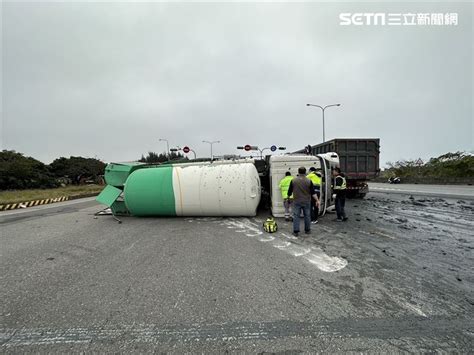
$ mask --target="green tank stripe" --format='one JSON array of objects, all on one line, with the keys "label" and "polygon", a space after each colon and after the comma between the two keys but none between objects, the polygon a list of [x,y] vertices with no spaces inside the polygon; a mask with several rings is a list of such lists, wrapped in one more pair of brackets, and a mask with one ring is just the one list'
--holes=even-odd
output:
[{"label": "green tank stripe", "polygon": [[175,197],[173,186],[173,167],[169,166],[156,168],[146,168],[137,170],[130,175],[125,184],[124,192],[126,205],[132,215],[139,216],[176,216]]}]

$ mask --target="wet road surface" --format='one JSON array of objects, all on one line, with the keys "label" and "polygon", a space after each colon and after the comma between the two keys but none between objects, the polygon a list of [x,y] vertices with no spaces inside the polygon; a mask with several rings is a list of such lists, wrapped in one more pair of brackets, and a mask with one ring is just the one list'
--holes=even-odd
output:
[{"label": "wet road surface", "polygon": [[347,200],[348,222],[336,223],[332,214],[324,216],[309,237],[295,239],[291,234],[291,225],[279,219],[279,232],[270,235],[262,232],[261,224],[267,214],[261,212],[257,218],[123,218],[121,225],[109,216],[93,216],[101,207],[92,201],[0,215],[1,243],[0,265],[1,269],[0,348],[1,353],[64,351],[164,351],[179,352],[250,351],[254,352],[347,351],[441,351],[470,352],[474,346],[473,324],[474,296],[473,254],[474,201],[380,193],[370,193],[365,200]]}]

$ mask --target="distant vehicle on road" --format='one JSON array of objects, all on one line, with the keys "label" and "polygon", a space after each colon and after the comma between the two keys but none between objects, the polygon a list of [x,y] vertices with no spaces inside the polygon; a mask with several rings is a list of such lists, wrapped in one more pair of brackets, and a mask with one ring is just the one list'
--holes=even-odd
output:
[{"label": "distant vehicle on road", "polygon": [[397,184],[401,183],[401,179],[398,177],[390,177],[388,180],[389,183],[392,184]]},{"label": "distant vehicle on road", "polygon": [[336,152],[339,157],[339,164],[342,171],[346,175],[347,187],[347,193],[348,197],[364,197],[369,190],[367,182],[372,179],[378,176],[380,172],[379,165],[380,139],[376,138],[351,138],[345,139],[335,139],[297,151],[296,153],[305,153],[313,155],[321,154],[331,152]]}]

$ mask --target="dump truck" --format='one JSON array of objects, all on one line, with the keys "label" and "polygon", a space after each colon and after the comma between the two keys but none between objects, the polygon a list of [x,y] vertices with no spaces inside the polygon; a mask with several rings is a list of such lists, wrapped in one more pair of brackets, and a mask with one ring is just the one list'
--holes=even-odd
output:
[{"label": "dump truck", "polygon": [[272,156],[265,160],[243,159],[163,164],[119,163],[107,164],[105,171],[105,180],[107,185],[97,198],[99,202],[108,206],[114,215],[128,215],[140,217],[153,216],[255,216],[262,201],[262,196],[269,199],[269,203],[263,206],[271,209],[271,213],[276,217],[283,217],[283,201],[278,187],[287,170],[295,176],[299,167],[303,166],[307,168],[314,167],[321,169],[323,180],[321,188],[321,214],[325,213],[328,207],[334,203],[330,185],[325,182],[330,180],[331,169],[339,163],[336,152],[314,156],[296,155]]},{"label": "dump truck", "polygon": [[378,176],[380,172],[379,166],[380,138],[338,138],[320,144],[309,146],[305,149],[300,150],[294,153],[299,154],[304,153],[312,155],[317,155],[330,152],[336,152],[339,158],[339,166],[342,172],[346,175],[347,187],[347,197],[358,197],[363,198],[368,192],[368,181]]}]

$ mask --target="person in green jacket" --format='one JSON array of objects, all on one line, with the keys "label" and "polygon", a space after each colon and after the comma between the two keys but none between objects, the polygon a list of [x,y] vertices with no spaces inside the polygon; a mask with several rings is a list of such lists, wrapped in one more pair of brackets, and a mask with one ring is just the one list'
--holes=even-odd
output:
[{"label": "person in green jacket", "polygon": [[287,171],[284,178],[279,182],[279,187],[282,195],[285,211],[285,218],[286,222],[291,220],[290,216],[290,212],[292,199],[288,197],[288,191],[290,184],[293,179],[293,177],[289,171]]}]

